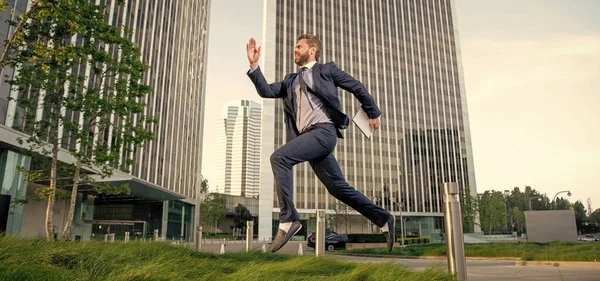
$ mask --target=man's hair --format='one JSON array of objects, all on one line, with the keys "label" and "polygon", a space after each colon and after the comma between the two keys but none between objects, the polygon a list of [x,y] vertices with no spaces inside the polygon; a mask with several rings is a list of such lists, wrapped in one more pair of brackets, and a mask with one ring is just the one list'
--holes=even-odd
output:
[{"label": "man's hair", "polygon": [[298,41],[300,41],[302,39],[306,39],[307,43],[309,47],[314,47],[316,48],[315,59],[318,60],[320,56],[321,50],[321,42],[318,38],[318,37],[312,34],[303,34],[298,37]]}]

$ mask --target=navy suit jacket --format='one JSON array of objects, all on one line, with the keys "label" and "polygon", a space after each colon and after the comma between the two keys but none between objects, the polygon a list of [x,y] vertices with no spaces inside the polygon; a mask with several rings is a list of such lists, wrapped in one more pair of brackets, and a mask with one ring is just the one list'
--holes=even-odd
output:
[{"label": "navy suit jacket", "polygon": [[[359,100],[362,108],[367,114],[372,119],[379,117],[381,113],[373,98],[362,83],[338,68],[334,62],[323,64],[317,62],[312,68],[313,82],[312,93],[316,95],[323,103],[337,130],[337,134],[339,138],[343,138],[340,129],[346,129],[349,123],[349,119],[347,115],[342,112],[341,105],[338,95],[338,91],[337,86],[351,93]],[[296,95],[292,88],[292,84],[298,73],[287,74],[284,79],[280,82],[269,84],[262,73],[259,66],[255,71],[247,73],[253,83],[259,95],[264,98],[279,98],[283,99],[285,118],[285,122],[287,126],[287,142],[299,135],[295,122],[296,110]]]}]

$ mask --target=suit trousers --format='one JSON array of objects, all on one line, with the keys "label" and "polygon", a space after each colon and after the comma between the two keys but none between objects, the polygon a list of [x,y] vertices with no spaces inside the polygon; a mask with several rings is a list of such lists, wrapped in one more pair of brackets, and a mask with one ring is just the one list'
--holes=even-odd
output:
[{"label": "suit trousers", "polygon": [[293,202],[293,174],[292,169],[296,164],[308,161],[317,177],[325,186],[330,194],[364,216],[378,226],[383,227],[390,215],[388,211],[376,205],[364,195],[349,185],[343,176],[338,163],[333,154],[337,141],[337,134],[334,125],[330,123],[313,124],[310,129],[288,142],[273,153],[270,159],[278,194],[278,200],[280,207],[280,222],[289,222],[300,219]]}]

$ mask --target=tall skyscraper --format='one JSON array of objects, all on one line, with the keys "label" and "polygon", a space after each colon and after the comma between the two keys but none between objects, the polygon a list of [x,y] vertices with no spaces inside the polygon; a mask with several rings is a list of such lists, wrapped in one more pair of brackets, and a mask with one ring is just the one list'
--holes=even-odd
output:
[{"label": "tall skyscraper", "polygon": [[[299,35],[311,32],[322,40],[321,62],[335,61],[340,68],[366,85],[382,112],[380,129],[369,140],[352,124],[343,133],[345,139],[339,139],[334,153],[348,182],[368,197],[397,216],[412,217],[406,225],[407,231],[426,235],[442,228],[443,206],[442,182],[458,182],[461,189],[476,194],[468,116],[457,31],[455,7],[452,0],[433,0],[331,1],[265,0],[263,56],[261,66],[268,82],[281,81],[287,73],[297,72],[298,68],[293,61],[294,46]],[[285,134],[282,102],[265,99],[263,103],[263,121],[259,226],[259,238],[268,238],[274,235],[279,210],[269,158],[273,151],[284,144]],[[314,231],[316,209],[325,209],[332,215],[336,202],[314,175],[308,163],[296,166],[294,173],[294,202],[308,231]],[[344,110],[351,119],[360,105],[352,95],[341,90],[339,94]]]},{"label": "tall skyscraper", "polygon": [[217,175],[215,183],[216,188],[221,192],[232,195],[252,197],[258,196],[259,188],[259,180],[260,164],[259,159],[260,151],[261,107],[258,103],[247,100],[238,100],[227,103],[223,109],[222,118],[218,120],[217,129],[217,148],[216,169]]},{"label": "tall skyscraper", "polygon": [[[141,49],[141,60],[150,66],[141,82],[152,87],[152,93],[145,97],[146,115],[157,117],[159,122],[145,124],[155,135],[155,139],[129,155],[137,162],[128,168],[132,173],[126,174],[117,171],[113,177],[101,180],[117,184],[128,183],[131,189],[131,196],[103,196],[101,200],[87,199],[94,192],[81,187],[85,203],[93,205],[85,219],[96,222],[84,226],[81,217],[75,219],[75,229],[82,226],[84,232],[109,220],[143,221],[143,230],[159,229],[161,236],[181,238],[191,236],[195,215],[196,193],[200,186],[204,111],[207,49],[210,0],[162,1],[129,0],[120,5],[116,1],[89,0],[96,4],[106,5],[107,22],[130,29],[133,34],[128,37]],[[4,178],[13,178],[19,175],[14,169],[15,163],[28,163],[18,151],[20,145],[14,141],[21,133],[22,122],[15,118],[22,109],[18,104],[8,98],[17,95],[3,80],[0,86],[0,147],[2,154],[0,175],[4,174]],[[10,5],[2,15],[0,34],[3,40],[14,30],[4,22],[8,17],[15,19],[31,5],[32,0],[9,0]],[[2,192],[13,195],[13,199],[20,199],[27,189],[16,185]],[[59,160],[69,162],[68,147],[74,144],[65,142]],[[78,112],[67,112],[69,118],[82,123]],[[12,233],[25,233],[35,235],[37,230],[28,231],[15,228]],[[10,69],[4,69],[4,74],[10,77],[14,72]],[[22,208],[13,219],[21,221]],[[72,44],[84,44],[74,38]],[[104,83],[115,83],[109,77]],[[86,71],[83,63],[78,71]],[[8,11],[15,8],[14,15]]]}]

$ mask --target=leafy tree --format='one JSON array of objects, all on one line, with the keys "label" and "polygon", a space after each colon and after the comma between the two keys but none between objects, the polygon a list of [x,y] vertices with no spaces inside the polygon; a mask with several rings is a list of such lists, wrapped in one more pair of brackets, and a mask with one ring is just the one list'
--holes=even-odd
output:
[{"label": "leafy tree", "polygon": [[204,178],[201,174],[200,187],[200,193],[203,194],[207,194],[209,188],[208,179]]},{"label": "leafy tree", "polygon": [[[524,191],[525,197],[527,200],[527,208],[520,208],[522,211],[529,210],[529,202],[531,202],[531,209],[534,210],[548,210],[552,209],[552,205],[549,198],[548,198],[546,194],[542,194],[537,191],[530,186],[526,186]],[[536,197],[542,199],[535,199]],[[532,200],[530,199],[535,198]],[[513,207],[515,206],[510,206]]]},{"label": "leafy tree", "polygon": [[576,201],[573,206],[575,212],[576,224],[579,231],[587,220],[588,222],[588,218],[586,214],[586,210],[582,202],[578,201]]},{"label": "leafy tree", "polygon": [[505,199],[500,191],[487,191],[483,194],[479,200],[479,208],[481,227],[485,234],[490,234],[503,232],[506,220],[507,215]]},{"label": "leafy tree", "polygon": [[513,207],[512,211],[511,209],[512,221],[511,230],[514,231],[516,230],[519,233],[523,233],[525,230],[525,219],[524,212],[517,207]]},{"label": "leafy tree", "polygon": [[476,215],[478,212],[478,203],[476,197],[471,196],[469,188],[465,188],[465,190],[461,194],[461,208],[463,228],[464,233],[474,233],[474,227],[476,223]]},{"label": "leafy tree", "polygon": [[226,204],[226,200],[224,196],[220,194],[216,193],[211,193],[206,196],[205,200],[200,204],[201,222],[205,225],[210,226],[214,228],[214,232],[216,233],[216,229],[219,224],[223,221],[227,212]]},{"label": "leafy tree", "polygon": [[352,216],[352,208],[349,207],[345,204],[339,201],[337,201],[333,216],[332,218],[337,232],[340,232],[340,225],[343,223],[345,227],[345,232],[343,233],[349,233],[349,228]]},{"label": "leafy tree", "polygon": [[594,212],[593,211],[589,217],[589,221],[592,223],[596,224],[600,224],[600,207],[598,210],[597,208]]},{"label": "leafy tree", "polygon": [[[133,149],[153,138],[152,133],[144,129],[145,123],[155,121],[143,115],[145,105],[138,101],[152,90],[139,82],[147,68],[140,60],[140,52],[128,38],[131,32],[112,26],[106,22],[105,6],[95,5],[86,0],[55,1],[51,0],[34,1],[31,9],[21,17],[19,23],[12,22],[17,28],[7,47],[4,60],[7,64],[16,69],[14,78],[7,82],[19,93],[13,100],[25,110],[24,122],[20,129],[29,135],[26,140],[31,149],[51,158],[49,187],[41,191],[48,200],[46,215],[46,239],[52,239],[52,217],[58,177],[57,173],[58,153],[59,149],[66,146],[75,158],[71,189],[71,201],[68,218],[62,236],[68,238],[70,234],[78,186],[81,182],[88,183],[93,182],[80,170],[86,166],[96,168],[102,177],[110,175],[114,167],[126,171],[133,163]],[[77,112],[80,120],[74,120],[67,113]]]},{"label": "leafy tree", "polygon": [[559,210],[569,210],[572,206],[572,205],[569,201],[569,200],[562,197],[559,197],[555,199],[556,208],[554,209]]},{"label": "leafy tree", "polygon": [[587,202],[587,217],[589,218],[591,215],[593,211],[591,198],[588,197]]},{"label": "leafy tree", "polygon": [[238,229],[246,229],[247,225],[246,221],[250,221],[252,220],[252,216],[248,208],[241,204],[239,204],[235,207],[234,212],[235,210],[234,219],[234,227]]}]

